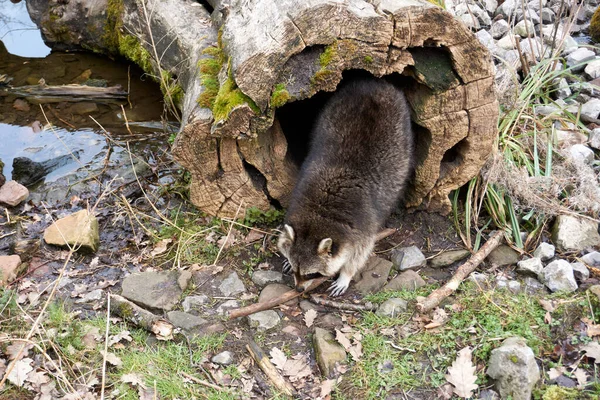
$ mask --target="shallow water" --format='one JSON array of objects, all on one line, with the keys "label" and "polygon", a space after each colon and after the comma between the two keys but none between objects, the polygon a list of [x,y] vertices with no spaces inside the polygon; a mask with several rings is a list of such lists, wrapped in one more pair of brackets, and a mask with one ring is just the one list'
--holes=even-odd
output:
[{"label": "shallow water", "polygon": [[[42,79],[46,85],[81,84],[122,85],[130,94],[127,102],[103,102],[92,99],[82,103],[64,101],[40,104],[32,98],[23,105],[22,98],[13,94],[0,82],[0,158],[5,164],[3,174],[11,180],[12,162],[15,157],[27,157],[34,161],[42,162],[63,155],[77,155],[77,159],[51,172],[46,178],[45,183],[53,182],[82,168],[95,169],[103,161],[110,141],[115,140],[119,143],[130,142],[134,153],[138,142],[145,146],[151,141],[164,144],[168,135],[177,128],[163,122],[165,114],[162,95],[158,85],[138,68],[121,60],[112,60],[95,54],[55,52],[48,54],[48,48],[42,43],[40,33],[28,17],[24,1],[14,4],[7,0],[0,0],[0,76],[5,75],[11,78],[10,85],[14,87],[37,85]],[[130,124],[130,133],[125,124],[124,111]]]}]

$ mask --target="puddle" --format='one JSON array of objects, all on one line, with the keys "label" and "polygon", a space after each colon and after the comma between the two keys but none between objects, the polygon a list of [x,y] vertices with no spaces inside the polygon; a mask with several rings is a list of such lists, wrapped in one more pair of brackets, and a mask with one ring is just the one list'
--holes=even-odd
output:
[{"label": "puddle", "polygon": [[[0,158],[5,164],[2,172],[8,180],[12,178],[13,160],[18,157],[26,157],[32,161],[42,163],[65,155],[45,178],[45,183],[57,182],[79,170],[91,170],[102,168],[110,140],[113,147],[128,141],[134,153],[137,147],[146,148],[151,141],[164,148],[168,135],[177,130],[177,126],[163,122],[165,114],[162,95],[157,83],[135,66],[119,60],[113,60],[93,54],[54,52],[50,53],[41,40],[41,35],[29,18],[24,1],[14,4],[8,0],[0,0]],[[14,88],[39,84],[40,80],[48,85],[80,84],[94,86],[120,86],[130,92],[127,101],[100,101],[94,99],[78,102],[36,100],[15,95],[6,86],[6,78],[10,78],[9,86]],[[130,124],[128,131],[125,124],[124,111]],[[111,151],[112,157],[117,157],[121,151]]]}]

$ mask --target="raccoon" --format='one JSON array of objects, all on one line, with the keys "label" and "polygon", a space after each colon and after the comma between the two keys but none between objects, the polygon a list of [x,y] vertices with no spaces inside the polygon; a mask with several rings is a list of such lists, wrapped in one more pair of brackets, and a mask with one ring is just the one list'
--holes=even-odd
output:
[{"label": "raccoon", "polygon": [[301,167],[278,241],[278,248],[287,259],[286,265],[293,270],[297,290],[302,291],[307,281],[319,276],[338,277],[328,290],[331,296],[339,296],[346,291],[353,277],[363,268],[373,249],[376,235],[397,204],[412,174],[414,155],[414,136],[411,127],[410,110],[403,92],[387,81],[371,78],[353,82],[338,90],[328,101],[319,115],[312,133],[309,152]]}]

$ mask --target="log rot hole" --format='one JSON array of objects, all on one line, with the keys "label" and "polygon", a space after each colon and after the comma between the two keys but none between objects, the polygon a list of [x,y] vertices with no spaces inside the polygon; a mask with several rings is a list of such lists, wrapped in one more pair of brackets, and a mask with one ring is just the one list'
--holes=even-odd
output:
[{"label": "log rot hole", "polygon": [[466,138],[465,138],[446,151],[443,156],[440,166],[440,175],[439,179],[444,178],[448,172],[454,170],[463,163],[463,156],[465,149],[469,144]]},{"label": "log rot hole", "polygon": [[198,0],[197,2],[203,6],[208,12],[208,13],[212,14],[212,13],[214,9],[210,3],[206,0]]}]

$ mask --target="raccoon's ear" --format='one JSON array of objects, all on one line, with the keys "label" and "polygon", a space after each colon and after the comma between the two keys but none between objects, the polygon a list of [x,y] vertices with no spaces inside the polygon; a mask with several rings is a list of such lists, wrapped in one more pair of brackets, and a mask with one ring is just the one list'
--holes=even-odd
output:
[{"label": "raccoon's ear", "polygon": [[318,248],[318,254],[322,256],[326,255],[331,253],[331,249],[333,243],[331,238],[325,238],[320,241]]},{"label": "raccoon's ear", "polygon": [[290,241],[294,241],[295,234],[293,228],[289,225],[285,224],[284,227],[284,231]]}]

